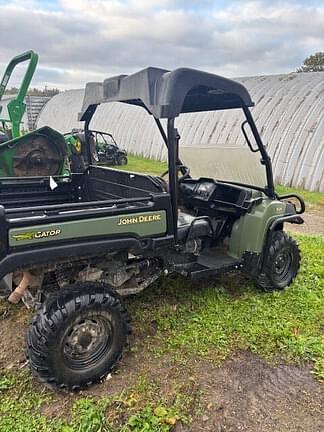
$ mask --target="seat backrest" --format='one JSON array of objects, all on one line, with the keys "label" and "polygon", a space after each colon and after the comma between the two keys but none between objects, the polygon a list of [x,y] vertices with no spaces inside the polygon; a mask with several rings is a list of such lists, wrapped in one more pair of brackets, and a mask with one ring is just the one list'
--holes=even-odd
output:
[{"label": "seat backrest", "polygon": [[0,133],[0,144],[5,142],[9,140],[8,139],[7,135],[3,134]]}]

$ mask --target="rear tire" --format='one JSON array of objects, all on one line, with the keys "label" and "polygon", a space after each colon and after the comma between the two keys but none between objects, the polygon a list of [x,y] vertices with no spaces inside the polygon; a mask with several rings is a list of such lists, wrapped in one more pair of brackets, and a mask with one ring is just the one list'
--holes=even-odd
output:
[{"label": "rear tire", "polygon": [[256,279],[256,284],[265,291],[281,290],[290,285],[295,278],[299,270],[301,257],[299,248],[295,240],[286,233],[282,231],[276,231],[272,233],[268,246],[268,250],[264,251],[265,257],[265,262],[263,267],[263,271]]},{"label": "rear tire", "polygon": [[42,309],[33,319],[27,333],[27,356],[32,372],[44,383],[58,389],[77,390],[91,385],[99,381],[112,370],[121,357],[130,332],[128,315],[117,293],[107,286],[99,283],[81,283],[63,289],[51,295],[45,303]]}]

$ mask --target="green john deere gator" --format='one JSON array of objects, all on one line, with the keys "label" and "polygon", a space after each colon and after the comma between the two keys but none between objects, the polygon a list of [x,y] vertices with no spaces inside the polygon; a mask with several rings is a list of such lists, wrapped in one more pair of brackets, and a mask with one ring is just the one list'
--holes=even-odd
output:
[{"label": "green john deere gator", "polygon": [[[263,290],[282,290],[294,280],[300,266],[300,253],[296,242],[283,230],[285,223],[303,224],[301,216],[305,208],[303,199],[295,195],[278,196],[274,187],[271,161],[264,146],[249,109],[254,105],[246,88],[235,81],[201,71],[184,68],[169,71],[156,68],[149,68],[133,74],[110,78],[101,83],[88,83],[79,119],[83,121],[88,164],[83,171],[64,176],[42,175],[0,179],[0,278],[10,294],[9,299],[15,303],[29,295],[37,310],[27,333],[27,355],[32,372],[43,382],[56,388],[76,390],[101,380],[118,362],[126,345],[129,331],[129,319],[121,296],[139,293],[162,275],[177,273],[189,278],[211,278],[229,271],[241,271],[251,276]],[[146,110],[153,118],[167,147],[168,171],[160,176],[143,175],[95,165],[92,160],[90,123],[99,104],[111,102],[127,103]],[[202,147],[179,146],[180,134],[174,125],[178,116],[190,113],[240,109],[243,117],[241,128],[246,141],[246,147]],[[160,120],[165,120],[166,130]]]}]

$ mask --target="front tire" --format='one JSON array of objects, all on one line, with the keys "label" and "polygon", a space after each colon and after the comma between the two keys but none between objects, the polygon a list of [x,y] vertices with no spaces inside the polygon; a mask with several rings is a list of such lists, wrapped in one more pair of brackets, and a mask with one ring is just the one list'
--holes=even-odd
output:
[{"label": "front tire", "polygon": [[118,157],[118,165],[127,165],[128,161],[127,157],[123,155],[122,155]]},{"label": "front tire", "polygon": [[274,231],[271,235],[268,245],[268,249],[264,252],[265,258],[262,273],[257,276],[256,282],[259,287],[266,291],[281,290],[290,285],[295,278],[299,270],[301,257],[299,248],[295,240],[286,233],[282,231]]},{"label": "front tire", "polygon": [[84,283],[65,288],[50,296],[39,313],[35,316],[27,333],[27,357],[32,371],[42,382],[55,388],[71,390],[78,390],[91,385],[99,381],[112,370],[121,357],[130,331],[128,314],[119,297],[109,286],[97,283]]}]

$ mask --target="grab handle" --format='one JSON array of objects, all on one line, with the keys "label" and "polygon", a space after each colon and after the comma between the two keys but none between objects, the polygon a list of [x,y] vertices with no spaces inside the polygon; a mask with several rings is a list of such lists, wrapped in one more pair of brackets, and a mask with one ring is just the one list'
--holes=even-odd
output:
[{"label": "grab handle", "polygon": [[292,193],[290,194],[289,194],[278,196],[278,198],[279,200],[291,198],[295,198],[299,201],[300,205],[300,209],[296,209],[296,213],[299,214],[301,214],[305,212],[305,203],[303,199],[300,195]]}]

